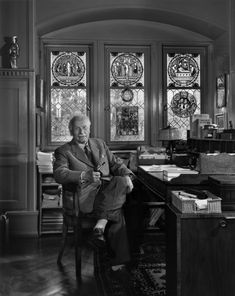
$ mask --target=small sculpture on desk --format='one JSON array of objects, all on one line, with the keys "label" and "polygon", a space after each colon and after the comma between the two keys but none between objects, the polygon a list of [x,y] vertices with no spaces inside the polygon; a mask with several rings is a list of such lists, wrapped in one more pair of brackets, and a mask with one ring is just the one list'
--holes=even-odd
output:
[{"label": "small sculpture on desk", "polygon": [[229,129],[233,129],[233,124],[231,120],[229,122]]},{"label": "small sculpture on desk", "polygon": [[10,65],[13,69],[17,68],[17,60],[19,56],[19,46],[17,42],[17,36],[12,36],[12,38],[9,50]]}]

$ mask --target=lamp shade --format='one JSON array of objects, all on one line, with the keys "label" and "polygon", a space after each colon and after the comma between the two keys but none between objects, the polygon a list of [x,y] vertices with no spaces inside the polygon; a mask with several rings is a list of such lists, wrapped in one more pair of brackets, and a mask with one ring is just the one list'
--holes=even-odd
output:
[{"label": "lamp shade", "polygon": [[159,140],[163,141],[180,140],[180,133],[179,129],[168,126],[169,127],[164,128],[160,130],[159,131]]}]

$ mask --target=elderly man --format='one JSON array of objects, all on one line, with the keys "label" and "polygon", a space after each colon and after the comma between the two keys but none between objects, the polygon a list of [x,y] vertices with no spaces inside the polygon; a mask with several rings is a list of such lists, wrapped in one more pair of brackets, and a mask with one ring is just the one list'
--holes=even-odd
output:
[{"label": "elderly man", "polygon": [[71,119],[69,125],[69,129],[73,139],[55,150],[54,174],[55,180],[63,185],[66,194],[70,195],[76,192],[79,197],[79,205],[81,212],[88,213],[92,212],[97,219],[97,222],[93,230],[96,241],[104,242],[104,238],[103,233],[107,234],[108,242],[112,251],[111,265],[113,270],[119,270],[130,258],[124,218],[123,216],[122,207],[125,202],[126,194],[130,192],[133,188],[131,179],[133,175],[131,171],[126,167],[120,159],[116,158],[108,148],[103,140],[95,138],[89,138],[91,124],[89,118],[83,114],[79,114]]}]

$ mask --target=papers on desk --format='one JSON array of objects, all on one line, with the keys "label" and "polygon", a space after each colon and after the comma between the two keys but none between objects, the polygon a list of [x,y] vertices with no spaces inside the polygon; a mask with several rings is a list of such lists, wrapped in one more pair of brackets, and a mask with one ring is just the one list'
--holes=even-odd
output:
[{"label": "papers on desk", "polygon": [[181,175],[181,174],[185,174],[196,175],[198,174],[198,171],[193,170],[189,169],[176,167],[177,168],[169,168],[163,171],[163,179],[169,181],[172,179],[177,177]]},{"label": "papers on desk", "polygon": [[143,154],[139,155],[139,159],[157,159],[166,160],[167,158],[167,157],[166,153],[154,153],[152,154]]},{"label": "papers on desk", "polygon": [[199,199],[198,200],[197,195],[188,193],[184,191],[179,191],[178,193],[178,197],[183,200],[188,200],[189,198],[195,202],[196,208],[198,210],[206,209],[208,205],[208,199]]},{"label": "papers on desk", "polygon": [[195,202],[197,209],[200,210],[207,209],[208,205],[208,200],[206,199],[202,200],[196,199]]},{"label": "papers on desk", "polygon": [[138,167],[142,168],[144,171],[149,172],[162,172],[167,169],[170,168],[176,168],[176,165],[143,165]]},{"label": "papers on desk", "polygon": [[173,164],[168,164],[170,165],[156,165],[146,166],[148,165],[138,166],[147,172],[162,172],[163,174],[163,179],[168,181],[181,175],[182,174],[197,174],[200,172],[186,168],[180,168]]}]

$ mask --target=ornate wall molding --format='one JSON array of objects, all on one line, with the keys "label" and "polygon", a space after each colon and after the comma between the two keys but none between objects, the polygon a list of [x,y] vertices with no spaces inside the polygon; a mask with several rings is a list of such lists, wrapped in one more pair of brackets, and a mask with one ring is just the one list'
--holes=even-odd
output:
[{"label": "ornate wall molding", "polygon": [[29,75],[35,71],[31,69],[0,69],[0,77],[28,77],[31,76]]}]

